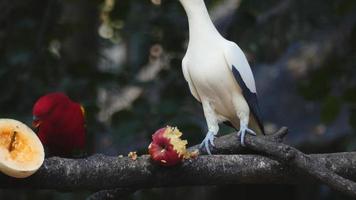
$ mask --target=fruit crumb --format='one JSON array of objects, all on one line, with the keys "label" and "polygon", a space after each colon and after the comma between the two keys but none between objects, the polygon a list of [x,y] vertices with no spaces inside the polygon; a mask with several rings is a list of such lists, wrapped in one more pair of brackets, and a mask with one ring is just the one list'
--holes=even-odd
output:
[{"label": "fruit crumb", "polygon": [[137,156],[138,158],[136,151],[132,152],[129,152],[128,157],[132,159],[133,160],[137,160]]},{"label": "fruit crumb", "polygon": [[199,150],[195,150],[191,152],[186,152],[185,156],[184,154],[184,159],[194,159],[198,157],[199,155]]}]

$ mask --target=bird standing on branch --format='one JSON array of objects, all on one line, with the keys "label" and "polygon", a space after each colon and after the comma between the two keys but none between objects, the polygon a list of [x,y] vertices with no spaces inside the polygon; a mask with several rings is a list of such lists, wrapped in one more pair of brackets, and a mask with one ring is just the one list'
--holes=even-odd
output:
[{"label": "bird standing on branch", "polygon": [[187,50],[182,62],[182,68],[184,76],[189,85],[190,91],[195,98],[202,103],[203,108],[208,128],[208,132],[205,138],[201,144],[201,147],[205,146],[206,150],[210,154],[209,144],[214,146],[214,139],[219,129],[219,123],[223,122],[227,122],[232,125],[235,129],[239,129],[238,135],[243,146],[245,133],[256,135],[256,132],[264,134],[264,130],[258,105],[255,81],[249,64],[243,52],[238,45],[222,37],[215,27],[210,18],[209,14],[205,5],[204,0],[179,0],[183,6],[188,17],[189,29],[189,42]]},{"label": "bird standing on branch", "polygon": [[82,151],[85,147],[85,135],[86,137],[84,114],[84,108],[79,104],[73,101],[67,96],[64,93],[56,92],[43,96],[38,99],[33,108],[33,126],[38,129],[38,135],[41,141],[48,149],[51,155],[62,156],[73,156],[74,151]]}]

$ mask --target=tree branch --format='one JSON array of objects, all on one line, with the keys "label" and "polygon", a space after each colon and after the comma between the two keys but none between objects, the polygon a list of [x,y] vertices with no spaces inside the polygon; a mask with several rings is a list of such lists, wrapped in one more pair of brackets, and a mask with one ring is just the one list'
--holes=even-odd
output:
[{"label": "tree branch", "polygon": [[[266,140],[260,137],[246,137],[246,143],[248,147],[256,151],[265,153],[289,165],[298,170],[299,170],[322,183],[323,183],[336,190],[353,197],[356,197],[356,183],[343,177],[332,171],[332,167],[331,169],[330,166],[320,163],[320,161],[316,160],[312,157],[303,153],[300,151],[292,147],[282,143],[278,143],[272,140]],[[278,132],[277,139],[284,135],[282,133],[287,131],[287,128],[283,128]]]},{"label": "tree branch", "polygon": [[[180,166],[169,168],[160,167],[151,163],[149,156],[145,155],[140,157],[135,161],[126,157],[123,158],[100,155],[95,155],[85,159],[70,159],[55,157],[46,159],[43,165],[37,173],[26,179],[17,179],[1,175],[0,178],[0,188],[21,188],[44,189],[51,189],[68,191],[83,190],[89,190],[93,191],[104,190],[119,188],[136,188],[138,189],[145,188],[202,185],[216,185],[250,183],[303,183],[312,181],[309,175],[300,172],[275,160],[259,155],[217,155],[207,156],[203,155],[193,160],[187,160]],[[328,166],[334,172],[356,181],[356,153],[348,153],[322,154],[316,154],[310,155],[310,158],[316,161],[322,166]]]},{"label": "tree branch", "polygon": [[[254,154],[258,153],[262,153],[259,150],[255,151],[242,146],[238,140],[237,134],[236,133],[233,133],[219,137],[214,140],[215,147],[211,149],[211,153],[214,154],[245,154],[250,153],[248,154],[254,153]],[[277,143],[283,142],[283,138],[287,135],[288,129],[285,127],[283,127],[275,133],[263,137],[263,141],[266,140],[273,141]],[[200,149],[199,150],[199,145],[194,145],[187,150],[192,151],[198,150],[199,154],[203,154],[206,155],[207,153],[205,149],[206,148]]]},{"label": "tree branch", "polygon": [[[335,189],[351,196],[355,196],[355,183],[349,180],[356,180],[356,152],[325,154],[317,154],[307,155],[287,145],[280,143],[287,131],[286,127],[274,134],[264,137],[247,136],[245,141],[248,147],[256,151],[266,153],[277,160],[260,155],[215,155],[209,156],[203,155],[191,160],[187,160],[179,166],[167,168],[152,164],[148,155],[140,156],[136,161],[126,157],[122,158],[100,155],[96,155],[83,159],[70,159],[55,157],[47,159],[37,173],[26,179],[16,179],[0,174],[0,188],[17,188],[50,189],[70,191],[77,190],[89,190],[93,191],[108,190],[96,193],[91,198],[114,195],[126,195],[137,190],[145,188],[203,185],[216,185],[250,183],[284,183],[293,184],[320,181]],[[235,134],[231,134],[216,139],[215,144],[225,152],[233,152],[243,150],[238,141]],[[216,148],[213,152],[220,152]]]},{"label": "tree branch", "polygon": [[86,200],[102,200],[100,199],[107,200],[116,200],[123,197],[127,196],[135,192],[135,190],[130,188],[118,188],[120,189],[106,190],[102,190],[95,193],[89,196]]},{"label": "tree branch", "polygon": [[[285,144],[281,143],[284,137],[287,133],[287,128],[283,127],[274,134],[264,137],[258,137],[246,136],[246,146],[250,149],[260,153],[269,155],[286,164],[310,176],[336,190],[349,195],[349,196],[356,197],[356,183],[345,178],[332,171],[329,166],[325,166],[316,160],[296,149]],[[216,146],[213,152],[216,153],[224,153],[243,152],[244,148],[240,145],[235,134],[230,134],[215,140]],[[206,154],[205,150],[200,150],[202,154]],[[191,150],[198,148],[196,145]]]}]

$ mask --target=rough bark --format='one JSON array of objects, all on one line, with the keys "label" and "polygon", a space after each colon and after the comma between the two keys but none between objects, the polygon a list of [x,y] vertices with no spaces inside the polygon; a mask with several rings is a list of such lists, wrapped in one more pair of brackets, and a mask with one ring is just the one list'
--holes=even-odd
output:
[{"label": "rough bark", "polygon": [[[0,175],[0,188],[9,188],[55,189],[64,191],[85,190],[96,191],[105,190],[96,193],[89,198],[99,199],[103,197],[126,195],[139,189],[147,188],[204,185],[245,184],[263,183],[276,184],[300,184],[321,182],[334,189],[354,197],[356,192],[355,186],[356,174],[356,152],[350,152],[326,154],[318,154],[306,155],[294,148],[280,142],[287,133],[287,128],[283,128],[274,134],[263,137],[246,136],[245,141],[248,148],[268,156],[247,154],[243,155],[204,155],[203,150],[197,158],[185,161],[181,165],[169,168],[158,166],[152,163],[148,155],[141,156],[136,160],[126,157],[118,157],[106,156],[97,154],[83,159],[71,159],[55,157],[47,159],[37,173],[26,179],[17,179],[8,177],[4,175]],[[213,150],[214,153],[227,153],[246,152],[241,146],[236,134],[232,134],[217,138],[215,142],[216,146]],[[195,151],[197,145],[189,149]]]},{"label": "rough bark", "polygon": [[54,157],[46,160],[44,164],[38,172],[30,178],[24,179],[15,179],[7,177],[3,175],[0,178],[0,184],[2,188],[11,187],[30,187],[34,189],[80,190],[100,190],[131,187],[147,188],[186,185],[204,185],[238,183],[269,182],[283,183],[286,178],[279,177],[284,173],[288,173],[289,170],[285,168],[277,162],[261,156],[245,155],[225,155],[201,156],[194,160],[187,161],[180,166],[171,168],[165,168],[157,166],[151,163],[148,156],[141,156],[135,161],[128,158],[109,157],[102,155],[95,155],[86,159],[69,159]]},{"label": "rough bark", "polygon": [[[310,176],[280,162],[260,155],[215,155],[209,156],[203,155],[193,160],[187,160],[180,166],[169,168],[162,167],[152,164],[148,156],[146,155],[140,157],[135,161],[126,157],[123,158],[100,155],[95,155],[85,159],[70,159],[55,157],[46,159],[43,165],[37,173],[26,179],[16,179],[8,177],[4,175],[0,175],[0,188],[21,188],[44,189],[51,189],[68,191],[81,190],[90,190],[94,191],[121,188],[142,188],[165,187],[197,185],[216,185],[250,183],[286,183],[293,184],[314,182]],[[323,154],[314,154],[309,157],[314,160],[321,166],[327,167],[336,173],[353,180],[356,180],[356,153],[350,152],[345,153]]]}]

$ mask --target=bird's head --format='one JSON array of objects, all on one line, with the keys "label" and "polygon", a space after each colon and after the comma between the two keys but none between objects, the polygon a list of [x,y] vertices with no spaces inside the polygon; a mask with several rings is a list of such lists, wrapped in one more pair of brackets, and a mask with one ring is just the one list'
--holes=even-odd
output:
[{"label": "bird's head", "polygon": [[65,94],[58,92],[54,92],[56,93],[50,93],[46,95],[39,98],[35,104],[33,108],[33,123],[32,123],[34,128],[38,128],[41,124],[51,113],[59,104],[65,104],[71,101],[70,100]]}]

